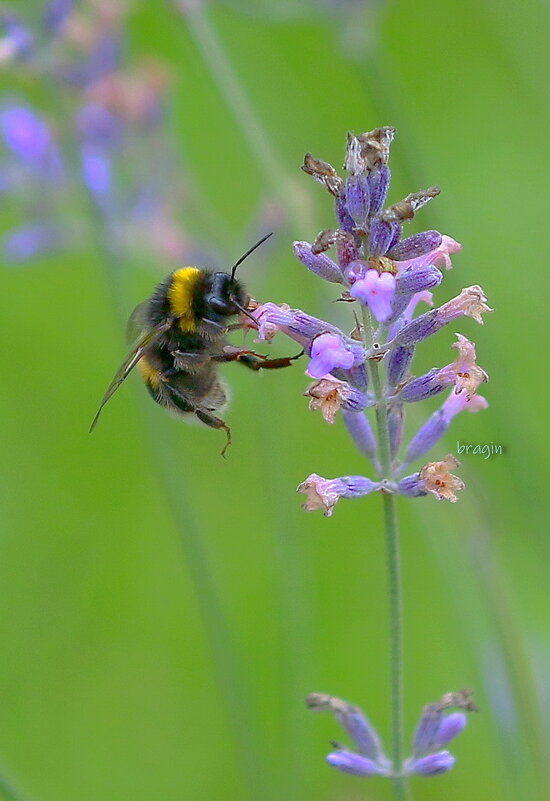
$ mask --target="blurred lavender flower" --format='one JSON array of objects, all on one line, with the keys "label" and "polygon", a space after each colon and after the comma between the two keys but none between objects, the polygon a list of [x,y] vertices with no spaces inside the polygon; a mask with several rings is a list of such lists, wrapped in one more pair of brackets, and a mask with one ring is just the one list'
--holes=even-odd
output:
[{"label": "blurred lavender flower", "polygon": [[[465,711],[478,711],[472,700],[470,691],[466,690],[456,693],[447,693],[439,702],[426,706],[419,722],[413,739],[412,754],[403,764],[403,775],[435,776],[448,771],[455,765],[455,757],[444,749],[464,728],[467,722]],[[365,778],[375,775],[395,778],[390,760],[385,755],[378,734],[360,708],[333,696],[320,693],[311,693],[306,700],[306,705],[314,711],[325,710],[332,712],[353,742],[355,750],[351,751],[344,746],[334,742],[335,749],[326,758],[330,765],[340,771]],[[457,707],[462,710],[445,714],[452,707]]]},{"label": "blurred lavender flower", "polygon": [[63,231],[60,227],[43,223],[36,223],[17,228],[7,232],[0,241],[0,245],[4,258],[9,262],[19,263],[28,261],[58,248],[64,241]]},{"label": "blurred lavender flower", "polygon": [[17,15],[9,11],[0,12],[0,65],[19,60],[25,60],[32,52],[34,37],[30,29],[21,21]]},{"label": "blurred lavender flower", "polygon": [[43,26],[47,33],[54,34],[60,31],[66,21],[74,10],[75,0],[51,0],[47,2],[43,12]]},{"label": "blurred lavender flower", "polygon": [[[53,128],[38,109],[24,99],[0,98],[0,137],[7,155],[0,165],[0,192],[12,195],[21,208],[21,224],[4,235],[3,250],[6,259],[18,262],[58,246],[81,247],[83,228],[66,214],[71,196],[86,193],[97,210],[101,236],[110,251],[141,258],[146,252],[178,265],[186,263],[191,253],[204,249],[194,245],[179,223],[185,180],[175,180],[180,171],[167,130],[164,113],[167,77],[165,68],[149,61],[128,70],[122,62],[126,4],[95,1],[80,5],[71,0],[49,0],[34,20],[34,27],[17,14],[6,10],[0,17],[0,64],[25,59],[25,70],[49,90],[53,82],[66,107],[74,109],[74,116],[65,114]],[[72,163],[76,152],[80,158],[80,172],[76,172]]]},{"label": "blurred lavender flower", "polygon": [[63,176],[64,171],[60,152],[54,140],[51,130],[44,120],[29,107],[22,105],[6,105],[0,112],[0,128],[5,145],[18,160],[22,164],[30,169],[37,179],[45,181],[59,181]]}]

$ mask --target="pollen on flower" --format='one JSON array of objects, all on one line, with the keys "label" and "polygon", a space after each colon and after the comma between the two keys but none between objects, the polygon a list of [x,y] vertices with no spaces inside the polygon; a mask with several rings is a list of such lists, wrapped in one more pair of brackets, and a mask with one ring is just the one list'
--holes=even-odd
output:
[{"label": "pollen on flower", "polygon": [[326,422],[332,425],[335,421],[336,415],[341,407],[349,398],[351,391],[350,385],[331,376],[312,382],[305,391],[304,395],[310,397],[309,409],[312,411],[320,410]]},{"label": "pollen on flower", "polygon": [[440,462],[428,462],[421,470],[419,476],[424,485],[425,492],[431,492],[440,501],[449,501],[456,504],[458,498],[455,493],[464,488],[464,483],[461,478],[453,475],[450,471],[460,466],[458,459],[451,453]]},{"label": "pollen on flower", "polygon": [[440,500],[448,500],[454,504],[458,499],[456,492],[464,489],[464,482],[458,477],[452,474],[450,470],[459,467],[460,463],[454,455],[450,454],[441,461],[428,463],[420,470],[419,479],[423,482],[425,490],[433,494]]},{"label": "pollen on flower", "polygon": [[455,393],[459,394],[462,390],[466,390],[466,394],[469,401],[474,396],[480,384],[488,381],[488,376],[486,372],[476,364],[476,352],[474,343],[461,334],[457,333],[457,342],[451,346],[459,351],[459,355],[453,365],[453,369],[456,376]]},{"label": "pollen on flower", "polygon": [[327,518],[332,515],[333,509],[340,497],[340,494],[335,487],[333,481],[325,479],[317,474],[313,473],[303,482],[297,487],[297,491],[306,495],[307,497],[302,507],[305,511],[314,511],[320,509],[324,509],[324,514]]},{"label": "pollen on flower", "polygon": [[274,311],[286,311],[290,310],[290,306],[284,303],[279,305],[272,303],[267,303],[254,307],[252,315],[257,322],[257,328],[252,324],[250,318],[241,315],[243,330],[250,329],[258,331],[258,336],[255,342],[267,341],[271,341],[280,330],[280,326],[271,320],[270,313]]},{"label": "pollen on flower", "polygon": [[357,280],[352,286],[350,292],[350,296],[369,306],[374,316],[379,322],[383,322],[390,317],[392,309],[392,300],[395,293],[396,285],[396,280],[394,275],[389,272],[384,272],[380,273],[375,269],[368,269],[364,278]]}]

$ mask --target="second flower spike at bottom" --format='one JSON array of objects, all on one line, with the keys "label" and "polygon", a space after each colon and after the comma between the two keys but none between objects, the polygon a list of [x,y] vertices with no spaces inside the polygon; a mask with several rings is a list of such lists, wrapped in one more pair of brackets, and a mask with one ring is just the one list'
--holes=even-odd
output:
[{"label": "second flower spike at bottom", "polygon": [[340,771],[364,778],[378,775],[393,778],[398,775],[434,776],[448,771],[455,765],[455,757],[445,748],[464,728],[467,722],[466,711],[478,711],[468,690],[446,694],[437,702],[426,706],[420,719],[413,738],[412,753],[404,762],[399,773],[385,754],[378,734],[360,708],[331,695],[320,693],[311,693],[305,701],[311,710],[326,710],[332,712],[353,743],[353,750],[333,742],[334,749],[326,757],[328,763]]}]

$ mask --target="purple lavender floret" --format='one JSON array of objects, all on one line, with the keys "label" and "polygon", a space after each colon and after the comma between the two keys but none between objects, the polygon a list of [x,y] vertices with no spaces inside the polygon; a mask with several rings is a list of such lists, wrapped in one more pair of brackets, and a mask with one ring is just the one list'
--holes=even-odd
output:
[{"label": "purple lavender floret", "polygon": [[414,761],[409,767],[407,772],[423,776],[435,776],[449,771],[455,765],[455,758],[447,751],[440,751]]},{"label": "purple lavender floret", "polygon": [[17,157],[22,164],[32,170],[37,178],[47,181],[55,181],[61,178],[64,172],[61,156],[48,125],[30,107],[21,105],[11,105],[3,108],[0,112],[0,128],[4,142],[13,155]]}]

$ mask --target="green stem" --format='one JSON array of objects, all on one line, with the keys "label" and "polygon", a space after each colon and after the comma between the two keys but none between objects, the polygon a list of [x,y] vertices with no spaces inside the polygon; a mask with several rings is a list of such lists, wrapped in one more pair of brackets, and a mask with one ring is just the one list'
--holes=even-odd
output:
[{"label": "green stem", "polygon": [[[396,801],[406,801],[410,797],[407,779],[402,773],[404,755],[403,742],[404,717],[403,688],[403,630],[402,597],[399,540],[395,495],[392,493],[382,492],[386,546],[390,627],[392,732],[392,748],[394,793]],[[391,454],[386,402],[378,362],[372,359],[367,361],[367,368],[376,404],[377,436],[380,456],[381,478],[389,481],[393,479],[392,473]],[[363,320],[364,338],[367,349],[372,347],[374,338],[372,320],[368,307],[363,307]]]}]

